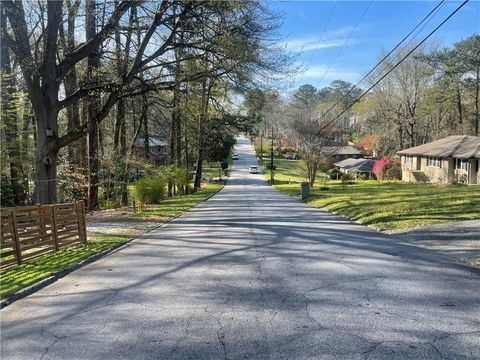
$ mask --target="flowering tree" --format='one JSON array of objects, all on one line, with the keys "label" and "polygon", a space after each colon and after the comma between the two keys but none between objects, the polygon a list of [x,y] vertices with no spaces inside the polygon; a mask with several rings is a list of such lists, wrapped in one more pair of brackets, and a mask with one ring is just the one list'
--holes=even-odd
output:
[{"label": "flowering tree", "polygon": [[400,165],[400,161],[396,158],[394,158],[389,156],[385,156],[380,159],[376,161],[375,162],[373,168],[373,172],[378,180],[383,180],[387,170],[392,167],[394,166],[398,166]]}]

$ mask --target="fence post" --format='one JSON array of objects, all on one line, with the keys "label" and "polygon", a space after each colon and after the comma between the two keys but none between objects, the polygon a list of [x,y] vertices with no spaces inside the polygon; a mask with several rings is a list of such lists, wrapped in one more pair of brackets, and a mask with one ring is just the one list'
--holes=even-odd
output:
[{"label": "fence post", "polygon": [[54,245],[55,251],[58,251],[59,249],[58,237],[57,226],[57,208],[54,204],[51,208],[52,210],[52,218],[53,216],[52,226],[54,241]]},{"label": "fence post", "polygon": [[[37,205],[36,207],[38,212],[38,225],[37,225],[40,235],[42,236],[41,241],[44,242],[46,237],[46,228],[44,215],[43,211],[45,210],[41,205]],[[33,207],[32,210],[33,212]]]},{"label": "fence post", "polygon": [[18,238],[18,231],[17,226],[15,213],[15,209],[12,209],[11,212],[12,232],[12,238],[15,250],[17,260],[17,264],[21,264],[22,263],[22,259],[20,246]]},{"label": "fence post", "polygon": [[85,222],[85,209],[84,202],[85,201],[81,200],[77,203],[76,209],[77,208],[78,223],[80,239],[82,243],[87,243],[86,220]]}]

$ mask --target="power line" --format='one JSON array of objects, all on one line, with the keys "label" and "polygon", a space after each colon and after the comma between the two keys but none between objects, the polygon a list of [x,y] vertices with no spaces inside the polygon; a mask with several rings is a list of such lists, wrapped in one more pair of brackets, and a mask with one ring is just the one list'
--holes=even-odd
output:
[{"label": "power line", "polygon": [[372,4],[373,0],[369,2],[369,3],[363,12],[352,30],[349,34],[347,38],[340,49],[337,53],[333,60],[332,60],[324,73],[321,78],[316,84],[318,87],[318,84],[322,82],[330,70],[333,65],[341,54],[349,41],[350,41],[352,35],[356,30],[360,24],[369,9]]},{"label": "power line", "polygon": [[336,0],[332,9],[319,39],[317,42],[315,47],[311,54],[311,55],[307,63],[307,68],[308,66],[312,60],[314,54],[317,50],[320,43],[322,41],[328,27],[332,18],[338,3],[338,0]]},{"label": "power line", "polygon": [[[415,34],[406,46],[407,47],[420,32],[433,18],[440,9],[446,2],[446,0],[443,0],[433,8],[413,29],[387,54],[359,81],[354,85],[351,88],[345,95],[327,110],[325,112],[319,120],[323,118],[340,103],[344,100],[370,75],[396,50],[400,47],[403,42],[407,39],[425,22],[421,29]],[[399,53],[394,59],[400,56]],[[385,69],[383,67],[382,71]]]},{"label": "power line", "polygon": [[328,126],[339,118],[357,102],[360,100],[371,90],[388,75],[395,69],[407,58],[419,47],[423,44],[442,26],[452,17],[465,5],[471,0],[466,0],[460,5],[446,18],[435,28],[418,44],[411,50],[400,60],[385,74],[379,79],[371,86],[361,95],[356,99],[345,109],[338,115],[333,119],[327,122],[316,134],[317,136]]}]

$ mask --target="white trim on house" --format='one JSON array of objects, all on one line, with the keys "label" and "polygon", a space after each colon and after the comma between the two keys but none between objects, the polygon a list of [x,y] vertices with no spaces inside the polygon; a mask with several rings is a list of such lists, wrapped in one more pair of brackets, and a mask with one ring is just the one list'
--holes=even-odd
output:
[{"label": "white trim on house", "polygon": [[437,157],[428,157],[427,166],[432,167],[436,167],[440,168],[442,167],[441,165],[442,161],[441,158]]},{"label": "white trim on house", "polygon": [[468,168],[468,163],[469,163],[468,159],[461,159],[457,158],[456,160],[455,158],[455,169],[458,170],[467,170]]}]

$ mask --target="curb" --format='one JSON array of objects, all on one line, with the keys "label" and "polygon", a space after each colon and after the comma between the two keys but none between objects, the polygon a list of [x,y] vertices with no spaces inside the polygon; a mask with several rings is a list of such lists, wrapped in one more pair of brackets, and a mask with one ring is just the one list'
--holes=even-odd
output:
[{"label": "curb", "polygon": [[318,210],[336,215],[336,216],[341,217],[354,223],[357,224],[365,226],[380,233],[384,234],[388,234],[389,233],[385,230],[377,228],[372,225],[366,224],[360,220],[359,220],[355,218],[346,216],[324,207],[317,207],[309,204],[306,200],[308,200],[308,196],[307,198],[303,200],[298,196],[293,196],[286,194],[282,193],[281,191],[277,190],[279,193],[283,195],[292,199],[294,199],[310,207]]},{"label": "curb", "polygon": [[[366,224],[359,220],[358,219],[349,217],[328,209],[324,207],[316,207],[310,204],[303,200],[301,200],[299,196],[291,196],[287,194],[282,193],[281,191],[277,190],[281,195],[294,199],[311,208],[314,209],[333,214],[339,217],[343,218],[356,224],[364,226],[381,234],[390,236],[399,240],[403,241],[406,245],[419,247],[425,250],[432,251],[436,253],[436,250],[414,243],[404,239],[402,231],[405,229],[399,230],[401,232],[394,232],[396,230],[380,229],[368,224]],[[463,261],[447,255],[439,253],[441,254],[437,254],[442,260],[450,263],[467,271],[472,275],[472,273],[480,273],[480,267],[475,266],[468,262]],[[414,228],[422,228],[420,226]]]},{"label": "curb", "polygon": [[353,222],[353,223],[368,227],[369,228],[383,234],[387,234],[391,235],[386,230],[379,228],[372,226],[374,225],[367,224],[353,217],[349,217],[323,207],[322,208],[318,208],[326,212],[328,212],[340,217],[341,217]]},{"label": "curb", "polygon": [[202,201],[183,212],[169,219],[163,223],[149,229],[142,233],[113,245],[107,249],[92,255],[81,261],[79,263],[73,264],[63,269],[59,270],[52,275],[33,284],[21,289],[9,297],[0,301],[0,309],[2,309],[14,302],[34,293],[64,277],[74,271],[88,264],[95,262],[95,261],[105,257],[116,250],[126,246],[129,243],[144,236],[153,231],[166,226],[171,222],[204,203],[223,189],[225,185],[224,183],[218,190],[211,194]]}]

